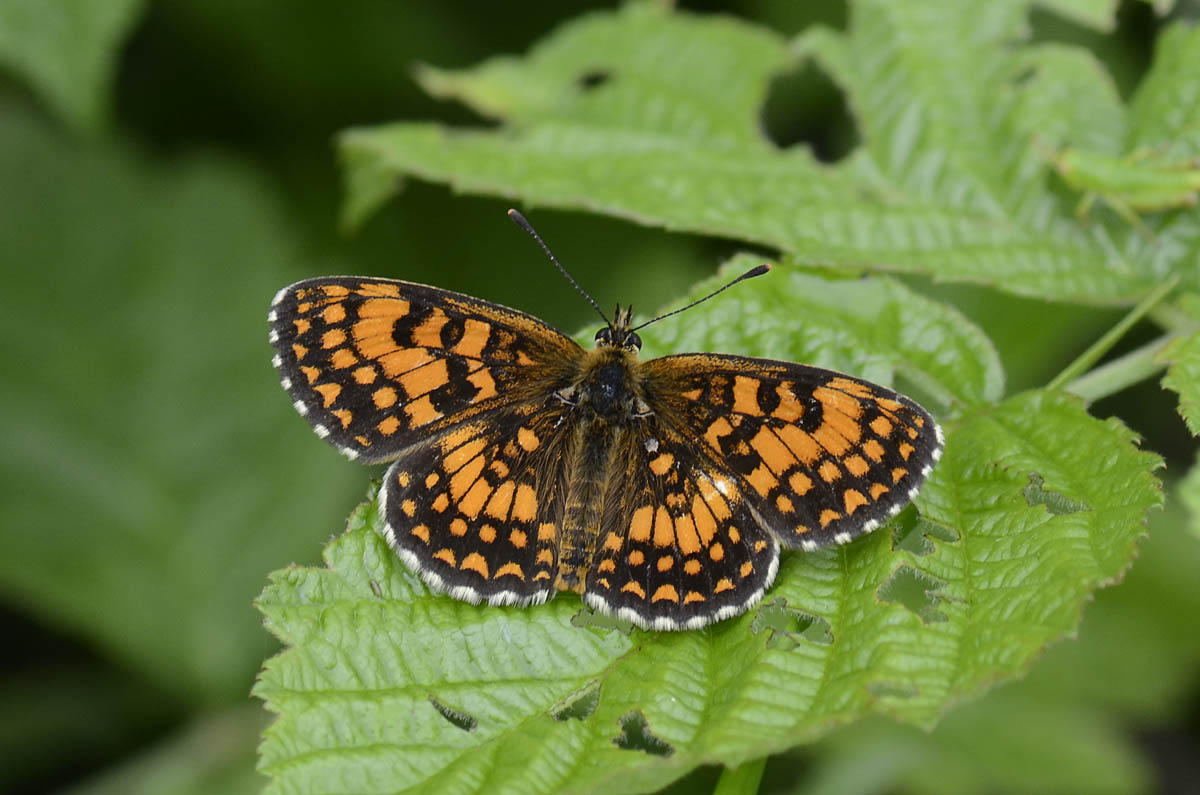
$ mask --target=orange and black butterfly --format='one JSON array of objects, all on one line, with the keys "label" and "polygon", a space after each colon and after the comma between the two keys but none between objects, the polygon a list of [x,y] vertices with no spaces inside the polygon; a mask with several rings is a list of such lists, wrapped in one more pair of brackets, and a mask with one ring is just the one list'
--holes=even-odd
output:
[{"label": "orange and black butterfly", "polygon": [[[598,331],[591,351],[530,315],[461,294],[409,282],[363,277],[327,277],[302,281],[278,292],[270,309],[270,337],[283,386],[316,432],[348,457],[371,463],[391,461],[378,501],[391,547],[433,588],[473,603],[530,605],[543,602],[560,590],[576,591],[591,608],[655,630],[691,629],[740,614],[758,602],[776,575],[781,545],[809,550],[849,541],[882,525],[912,499],[942,452],[943,434],[926,410],[900,394],[857,378],[805,365],[719,354],[691,353],[639,361],[640,340],[627,309]],[[513,218],[542,242],[518,213]]]}]

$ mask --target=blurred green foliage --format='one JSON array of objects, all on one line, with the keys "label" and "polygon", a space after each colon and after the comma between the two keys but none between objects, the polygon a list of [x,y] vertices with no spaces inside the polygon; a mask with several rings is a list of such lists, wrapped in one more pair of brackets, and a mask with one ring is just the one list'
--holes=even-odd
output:
[{"label": "blurred green foliage", "polygon": [[[0,791],[251,792],[262,786],[252,755],[266,719],[248,695],[260,662],[277,650],[250,605],[271,571],[289,562],[317,565],[321,546],[365,490],[368,473],[331,455],[291,411],[270,367],[263,314],[272,292],[297,277],[337,272],[371,273],[436,283],[516,306],[569,330],[589,322],[589,314],[502,214],[508,204],[413,182],[350,238],[339,232],[340,177],[332,139],[347,128],[405,119],[479,125],[472,111],[427,97],[411,74],[417,63],[453,70],[526,49],[581,8],[540,1],[520,5],[362,2],[331,10],[323,3],[249,4],[226,0],[183,0],[50,3],[12,0],[0,10],[0,249],[5,262],[0,321],[7,361],[0,379],[0,585],[7,653],[0,685]],[[1170,507],[1156,522],[1126,585],[1101,593],[1086,615],[1079,642],[1056,645],[1028,679],[951,713],[930,736],[882,723],[856,724],[810,747],[771,759],[763,791],[1154,790],[1200,774],[1171,749],[1196,745],[1197,648],[1186,618],[1195,615],[1197,549],[1184,512]],[[535,222],[602,305],[633,299],[643,309],[669,302],[736,249],[722,239],[667,233],[585,213],[542,210]],[[1010,392],[1042,384],[1121,314],[912,279],[911,285],[956,306],[987,331],[1005,364]],[[1112,81],[1114,97],[1127,98],[1143,80],[1166,9],[1133,2],[1057,0],[1032,11],[1034,40],[1087,47]],[[847,153],[860,134],[830,76],[810,65],[778,78],[766,102],[765,127],[778,144],[809,143],[821,157]],[[1168,459],[1169,483],[1193,466],[1194,446],[1170,396],[1150,382],[1093,407],[1098,416],[1117,414]],[[773,0],[683,3],[701,12],[725,11],[789,38],[819,22],[835,32],[847,24],[845,8]],[[671,787],[674,792],[711,791],[714,772],[702,770]],[[1180,502],[1200,506],[1194,468]],[[1149,340],[1146,323],[1127,345]]]}]

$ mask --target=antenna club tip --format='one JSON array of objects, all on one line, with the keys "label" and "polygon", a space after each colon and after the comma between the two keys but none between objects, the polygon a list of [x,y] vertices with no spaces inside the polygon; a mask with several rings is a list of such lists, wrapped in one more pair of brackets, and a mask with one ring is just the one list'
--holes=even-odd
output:
[{"label": "antenna club tip", "polygon": [[[530,224],[523,215],[523,214],[514,208],[510,208],[506,214],[516,225],[520,227],[537,240],[541,242],[540,238]],[[542,243],[543,247],[546,244]]]},{"label": "antenna club tip", "polygon": [[773,265],[769,263],[763,263],[749,271],[746,275],[747,278],[756,277],[767,273],[773,269]]}]

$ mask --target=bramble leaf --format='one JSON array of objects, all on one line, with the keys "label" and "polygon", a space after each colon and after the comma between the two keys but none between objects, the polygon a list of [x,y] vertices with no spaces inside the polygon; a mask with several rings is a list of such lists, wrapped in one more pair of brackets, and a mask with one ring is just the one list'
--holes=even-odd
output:
[{"label": "bramble leaf", "polygon": [[[433,124],[404,123],[347,131],[340,142],[349,187],[346,221],[360,223],[406,176],[446,183],[458,191],[513,196],[535,204],[602,212],[650,225],[739,239],[777,248],[788,261],[847,270],[882,269],[974,282],[1021,294],[1093,302],[1126,302],[1160,281],[1187,261],[1178,244],[1154,245],[1125,221],[1097,211],[1097,223],[1085,225],[1073,214],[1076,201],[1034,145],[1095,147],[1119,155],[1127,143],[1127,112],[1104,68],[1085,51],[1063,45],[1014,45],[1026,31],[1026,4],[891,3],[861,0],[853,4],[848,32],[809,28],[788,50],[775,35],[734,20],[672,12],[656,4],[631,4],[618,12],[592,14],[563,26],[523,58],[505,57],[462,71],[423,70],[420,81],[436,96],[455,98],[504,123],[500,129],[453,129]],[[758,114],[769,81],[810,56],[843,88],[860,127],[864,145],[838,164],[819,164],[803,146],[779,150],[759,131]],[[1156,225],[1155,232],[1188,248],[1197,235],[1190,220],[1172,217]],[[1146,96],[1167,95],[1184,76],[1169,65],[1170,48]],[[711,77],[716,72],[739,75],[733,87]]]},{"label": "bramble leaf", "polygon": [[1185,512],[1169,505],[1167,511],[1152,514],[1149,537],[1141,544],[1137,563],[1120,587],[1100,592],[1087,610],[1076,641],[1054,645],[1024,680],[1005,685],[979,701],[952,711],[931,734],[885,721],[867,721],[834,733],[804,751],[814,764],[793,790],[804,795],[846,792],[884,791],[978,793],[1005,792],[1066,792],[1123,793],[1153,790],[1153,771],[1139,752],[1137,739],[1127,727],[1183,721],[1200,656],[1200,638],[1191,629],[1200,606],[1200,592],[1195,587],[1195,573],[1200,563],[1200,542],[1187,532]]},{"label": "bramble leaf", "polygon": [[[784,556],[778,581],[758,610],[698,632],[650,633],[595,622],[570,593],[532,609],[477,607],[431,593],[388,549],[373,500],[354,513],[347,531],[326,550],[327,569],[292,567],[275,573],[258,603],[272,632],[289,647],[265,666],[255,691],[279,717],[265,733],[259,768],[273,780],[268,792],[646,792],[662,786],[701,764],[735,765],[809,740],[846,721],[878,712],[917,726],[930,727],[950,705],[1024,671],[1045,646],[1072,631],[1094,589],[1117,579],[1128,565],[1150,508],[1159,503],[1154,455],[1136,451],[1133,434],[1117,422],[1092,419],[1075,398],[1038,392],[990,403],[999,386],[987,346],[967,322],[932,305],[913,307],[907,290],[889,281],[823,282],[801,274],[782,273],[759,279],[689,312],[687,331],[755,355],[789,354],[833,340],[838,361],[886,375],[904,356],[884,345],[874,359],[867,352],[889,334],[914,347],[906,363],[917,375],[938,377],[953,397],[947,451],[916,503],[890,526],[845,547]],[[1033,473],[1072,510],[1053,511],[1026,494]],[[856,323],[833,309],[838,300],[872,307],[866,318]],[[654,345],[676,344],[665,320]],[[956,350],[942,362],[935,352]]]},{"label": "bramble leaf", "polygon": [[[979,329],[951,308],[922,296],[900,282],[887,277],[847,280],[828,279],[787,268],[777,268],[770,274],[737,286],[736,300],[717,299],[682,316],[657,323],[642,331],[646,356],[692,351],[743,353],[750,347],[766,358],[800,362],[855,374],[889,386],[898,378],[905,392],[932,406],[962,407],[994,402],[1004,394],[1004,373],[992,344]],[[723,266],[721,273],[696,285],[680,304],[702,297],[737,275],[759,264],[762,259],[743,254]]]},{"label": "bramble leaf", "polygon": [[1157,40],[1154,63],[1131,102],[1129,151],[1145,146],[1164,160],[1182,161],[1200,156],[1200,85],[1195,78],[1200,68],[1200,27],[1193,24],[1176,23],[1167,27]]}]

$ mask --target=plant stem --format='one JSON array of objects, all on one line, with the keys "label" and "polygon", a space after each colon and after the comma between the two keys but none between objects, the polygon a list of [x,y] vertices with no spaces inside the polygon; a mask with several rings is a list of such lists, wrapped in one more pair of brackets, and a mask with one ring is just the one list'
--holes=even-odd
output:
[{"label": "plant stem", "polygon": [[1150,293],[1119,322],[1058,374],[1047,386],[1048,389],[1060,389],[1066,384],[1078,378],[1090,368],[1139,320],[1171,291],[1179,281],[1179,276],[1175,275]]},{"label": "plant stem", "polygon": [[1088,404],[1115,393],[1148,378],[1165,369],[1166,365],[1155,360],[1155,356],[1169,340],[1175,338],[1178,334],[1167,334],[1124,355],[1090,371],[1066,386],[1064,390],[1083,398]]},{"label": "plant stem", "polygon": [[1180,332],[1195,326],[1197,321],[1186,312],[1176,303],[1165,303],[1153,308],[1149,313],[1149,318],[1166,331]]},{"label": "plant stem", "polygon": [[758,759],[748,761],[735,768],[725,767],[714,790],[714,795],[753,795],[757,793],[766,762],[768,758],[764,756]]}]

